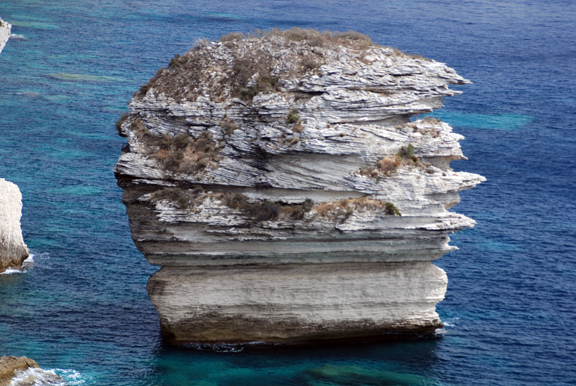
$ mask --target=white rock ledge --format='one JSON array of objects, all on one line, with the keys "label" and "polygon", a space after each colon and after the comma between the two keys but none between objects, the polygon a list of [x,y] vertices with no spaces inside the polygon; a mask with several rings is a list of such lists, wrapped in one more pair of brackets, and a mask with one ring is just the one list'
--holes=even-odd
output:
[{"label": "white rock ledge", "polygon": [[411,122],[409,117],[441,107],[443,97],[458,94],[447,86],[470,83],[443,64],[368,43],[362,39],[331,36],[295,29],[256,37],[228,37],[219,42],[202,44],[172,61],[134,95],[129,112],[117,125],[120,135],[128,139],[114,171],[122,188],[134,242],[150,263],[163,267],[149,279],[148,291],[160,317],[162,330],[170,342],[250,342],[285,343],[384,335],[388,333],[431,334],[442,325],[434,306],[443,299],[447,284],[446,274],[430,262],[457,248],[448,245],[450,233],[474,226],[475,221],[447,210],[459,202],[459,192],[486,180],[480,175],[450,170],[450,160],[465,159],[458,142],[463,139],[447,124],[431,118]]}]

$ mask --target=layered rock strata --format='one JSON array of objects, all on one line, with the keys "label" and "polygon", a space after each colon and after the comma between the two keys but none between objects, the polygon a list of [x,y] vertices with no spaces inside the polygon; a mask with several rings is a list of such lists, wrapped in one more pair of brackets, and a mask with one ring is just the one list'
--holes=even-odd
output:
[{"label": "layered rock strata", "polygon": [[0,52],[2,51],[11,35],[11,25],[1,19],[0,20]]},{"label": "layered rock strata", "polygon": [[22,196],[17,185],[4,179],[0,178],[0,272],[4,271],[8,268],[20,268],[23,262],[29,255],[29,251],[23,239],[20,222],[22,210]]},{"label": "layered rock strata", "polygon": [[442,98],[458,94],[447,85],[470,83],[446,65],[371,43],[368,37],[357,33],[330,34],[298,29],[253,35],[229,34],[217,42],[202,42],[183,56],[178,55],[135,94],[128,111],[117,124],[120,135],[128,138],[115,170],[129,218],[133,239],[150,263],[163,267],[149,279],[147,290],[160,316],[162,330],[171,342],[296,342],[381,335],[387,333],[431,333],[442,324],[434,307],[444,296],[447,283],[445,272],[430,262],[457,248],[448,245],[450,233],[475,225],[473,219],[447,210],[459,202],[459,191],[473,187],[485,178],[475,174],[452,171],[449,161],[464,159],[458,141],[464,139],[447,124],[429,117],[411,122],[410,117],[442,107]]}]

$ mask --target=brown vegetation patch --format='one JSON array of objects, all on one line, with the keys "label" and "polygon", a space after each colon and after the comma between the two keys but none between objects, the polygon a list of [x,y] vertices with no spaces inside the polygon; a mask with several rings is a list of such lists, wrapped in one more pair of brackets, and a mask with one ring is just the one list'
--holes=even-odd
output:
[{"label": "brown vegetation patch", "polygon": [[121,127],[128,117],[129,116],[127,112],[124,112],[116,123],[115,126],[117,132],[120,133]]},{"label": "brown vegetation patch", "polygon": [[192,211],[196,207],[203,201],[204,193],[203,189],[201,187],[197,187],[192,190],[173,187],[175,188],[164,188],[153,193],[150,198],[149,201],[155,204],[161,201],[166,200],[175,206],[180,209]]},{"label": "brown vegetation patch", "polygon": [[397,208],[392,203],[363,197],[356,199],[343,199],[338,201],[322,203],[313,207],[313,210],[321,216],[330,218],[345,219],[356,212],[379,211],[384,211],[386,215],[397,216],[401,216],[401,214]]},{"label": "brown vegetation patch", "polygon": [[[139,142],[143,143],[149,156],[154,159],[160,162],[164,169],[168,171],[195,174],[206,169],[215,169],[222,158],[220,154],[221,146],[214,140],[209,132],[205,132],[197,138],[190,136],[186,131],[175,135],[156,135],[151,133],[138,116],[131,121],[130,129],[136,136]],[[232,130],[233,126],[229,128]]]},{"label": "brown vegetation patch", "polygon": [[[276,91],[281,85],[281,78],[299,77],[309,72],[316,71],[324,62],[323,55],[313,52],[314,48],[321,47],[330,49],[342,46],[358,51],[359,59],[365,50],[375,45],[369,37],[356,31],[338,32],[323,32],[295,27],[284,31],[277,29],[266,31],[257,30],[251,34],[231,33],[220,37],[221,48],[204,40],[182,56],[177,55],[171,59],[167,67],[159,69],[155,76],[135,93],[134,98],[143,98],[151,89],[180,101],[196,101],[198,97],[207,95],[213,100],[224,100],[230,97],[238,97],[249,102],[256,94]],[[286,52],[280,57],[273,57],[270,52]]]},{"label": "brown vegetation patch", "polygon": [[403,216],[395,205],[390,202],[386,202],[378,200],[374,200],[370,198],[363,197],[361,198],[343,199],[338,201],[328,202],[316,205],[312,209],[321,216],[340,220],[344,221],[354,213],[359,212],[371,212],[384,211],[385,214],[391,216]]},{"label": "brown vegetation patch", "polygon": [[238,125],[233,119],[229,118],[225,118],[220,121],[219,126],[223,129],[224,133],[229,134],[227,135],[232,135],[235,130],[239,129]]},{"label": "brown vegetation patch", "polygon": [[402,216],[397,208],[391,203],[367,198],[351,199],[343,199],[338,201],[321,203],[316,206],[312,200],[307,199],[301,204],[287,204],[265,200],[253,200],[240,193],[218,193],[206,192],[199,186],[192,189],[187,189],[176,187],[164,188],[153,193],[148,201],[155,204],[161,201],[166,200],[172,205],[180,209],[196,213],[201,212],[196,208],[208,197],[216,198],[229,208],[240,211],[249,221],[259,222],[263,221],[302,220],[310,213],[335,220],[344,221],[355,212],[383,212],[387,215],[394,216]]},{"label": "brown vegetation patch", "polygon": [[321,47],[332,46],[346,46],[350,48],[363,49],[374,45],[370,37],[357,31],[335,32],[328,31],[320,32],[316,30],[293,27],[293,28],[283,31],[276,29],[271,31],[274,36],[281,36],[288,40],[298,41],[299,42],[303,41],[307,42],[312,46]]},{"label": "brown vegetation patch", "polygon": [[134,98],[140,99],[144,97],[149,90],[153,88],[158,93],[162,93],[179,101],[187,100],[190,101],[196,101],[199,96],[210,95],[211,98],[216,99],[224,97],[224,85],[230,82],[230,70],[226,62],[220,59],[215,58],[212,51],[208,50],[202,45],[198,46],[182,56],[178,55],[171,59],[168,67],[159,69],[155,76],[145,85],[141,86],[140,90],[134,94]]},{"label": "brown vegetation patch", "polygon": [[399,168],[404,166],[407,167],[418,167],[423,168],[424,166],[420,160],[413,154],[414,150],[413,145],[409,144],[406,146],[401,147],[394,157],[385,157],[378,161],[374,166],[370,167],[361,168],[358,174],[368,176],[377,179],[378,182],[381,177],[389,177],[396,173]]},{"label": "brown vegetation patch", "polygon": [[267,200],[265,201],[251,201],[244,195],[240,193],[223,193],[221,198],[225,205],[233,209],[239,210],[248,217],[256,221],[265,221],[276,220],[280,212],[278,205]]},{"label": "brown vegetation patch", "polygon": [[310,199],[306,199],[303,204],[299,204],[285,205],[280,207],[281,213],[291,218],[296,220],[300,220],[304,218],[305,214],[310,211],[311,211],[314,206],[314,202]]},{"label": "brown vegetation patch", "polygon": [[263,201],[257,200],[252,200],[240,193],[224,193],[219,196],[225,205],[233,209],[239,210],[250,219],[257,221],[275,221],[285,218],[289,218],[295,220],[300,220],[304,218],[305,214],[311,210],[314,205],[312,201],[308,199],[302,204],[284,204],[272,202],[268,200]]}]

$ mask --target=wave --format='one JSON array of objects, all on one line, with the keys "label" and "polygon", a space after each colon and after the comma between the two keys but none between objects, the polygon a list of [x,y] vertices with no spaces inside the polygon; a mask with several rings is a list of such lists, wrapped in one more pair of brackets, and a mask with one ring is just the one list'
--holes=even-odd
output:
[{"label": "wave", "polygon": [[8,275],[13,274],[26,273],[28,268],[32,267],[35,263],[34,258],[34,254],[31,253],[28,258],[23,261],[22,266],[21,268],[9,268],[4,271],[4,272],[0,273],[0,275]]},{"label": "wave", "polygon": [[45,370],[38,368],[31,368],[24,371],[16,371],[16,376],[11,381],[10,386],[75,386],[86,385],[87,381],[78,371],[74,370],[55,369]]},{"label": "wave", "polygon": [[0,275],[8,275],[13,274],[22,273],[25,271],[22,269],[9,268],[2,272],[1,271]]}]

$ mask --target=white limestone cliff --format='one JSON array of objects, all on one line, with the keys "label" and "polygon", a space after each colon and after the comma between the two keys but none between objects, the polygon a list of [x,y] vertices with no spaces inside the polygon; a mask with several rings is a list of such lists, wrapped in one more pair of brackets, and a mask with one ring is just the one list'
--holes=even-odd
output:
[{"label": "white limestone cliff", "polygon": [[[23,240],[20,222],[22,207],[22,197],[19,188],[15,184],[0,178],[0,273],[5,271],[8,268],[17,268],[21,266],[23,261],[30,255],[27,247]],[[10,37],[11,25],[0,19],[0,53]]]},{"label": "white limestone cliff", "polygon": [[8,268],[17,268],[21,267],[23,261],[30,255],[27,247],[23,240],[20,222],[22,210],[22,196],[17,185],[4,179],[0,178],[0,272],[4,271]]},{"label": "white limestone cliff", "polygon": [[0,18],[0,51],[1,53],[11,35],[11,25]]},{"label": "white limestone cliff", "polygon": [[448,245],[450,233],[475,225],[473,219],[447,210],[459,202],[459,192],[483,181],[483,176],[451,170],[450,160],[464,159],[458,142],[463,139],[449,125],[431,117],[411,122],[409,117],[442,107],[442,97],[458,94],[447,85],[470,83],[446,65],[373,44],[363,35],[353,32],[337,35],[293,28],[287,31],[272,31],[260,36],[227,35],[218,42],[200,44],[181,57],[176,57],[134,95],[129,113],[118,122],[118,132],[129,140],[114,170],[122,188],[134,242],[150,263],[163,266],[148,282],[148,291],[160,317],[163,332],[171,342],[295,342],[383,335],[387,333],[431,333],[442,325],[434,305],[443,299],[447,283],[446,274],[430,262],[457,248]]}]

